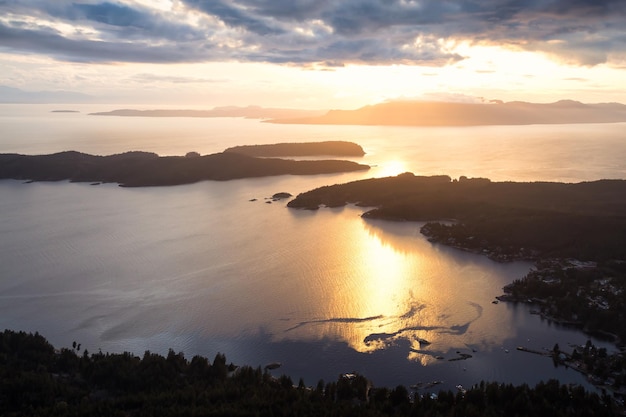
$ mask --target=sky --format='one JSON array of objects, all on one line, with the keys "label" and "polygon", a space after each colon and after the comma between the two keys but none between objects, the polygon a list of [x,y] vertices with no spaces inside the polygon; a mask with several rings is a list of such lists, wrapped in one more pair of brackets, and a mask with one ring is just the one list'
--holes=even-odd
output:
[{"label": "sky", "polygon": [[390,100],[487,101],[491,100],[545,102],[572,99],[590,103],[626,101],[626,0],[229,0],[0,0],[0,85],[28,91],[71,91],[91,95],[95,101],[198,106],[239,105],[320,109],[350,109]]}]

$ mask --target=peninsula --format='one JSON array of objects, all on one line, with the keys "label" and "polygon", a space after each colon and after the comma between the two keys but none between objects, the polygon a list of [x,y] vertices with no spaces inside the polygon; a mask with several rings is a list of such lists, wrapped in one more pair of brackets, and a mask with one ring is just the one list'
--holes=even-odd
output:
[{"label": "peninsula", "polygon": [[115,183],[128,187],[173,185],[194,183],[205,180],[226,180],[291,174],[296,175],[307,175],[349,172],[369,169],[369,166],[350,161],[338,160],[312,160],[300,161],[272,158],[257,158],[233,152],[226,152],[201,156],[193,151],[184,156],[173,156],[161,157],[154,153],[142,152],[134,152],[105,156],[97,156],[71,151],[46,155],[0,154],[0,179],[14,179],[36,181],[50,181],[69,180],[74,182]]},{"label": "peninsula", "polygon": [[563,100],[553,103],[504,102],[496,100],[487,103],[438,102],[416,101],[393,101],[367,106],[354,110],[332,110],[321,116],[313,117],[276,119],[269,122],[287,124],[324,124],[347,125],[392,125],[415,126],[459,126],[504,125],[553,124],[604,123],[626,122],[626,105],[615,103],[587,104],[571,100]]},{"label": "peninsula", "polygon": [[[609,259],[626,259],[626,180],[604,180],[574,184],[542,182],[527,183],[515,182],[495,182],[482,178],[453,180],[447,176],[422,177],[406,173],[393,177],[370,179],[319,188],[299,195],[289,203],[289,207],[315,209],[322,205],[334,207],[351,203],[374,208],[364,213],[363,217],[396,220],[429,221],[423,231],[435,239],[478,251],[491,253],[495,257],[504,260],[516,258],[567,257],[592,260]],[[438,222],[446,219],[455,219],[451,225]]]}]

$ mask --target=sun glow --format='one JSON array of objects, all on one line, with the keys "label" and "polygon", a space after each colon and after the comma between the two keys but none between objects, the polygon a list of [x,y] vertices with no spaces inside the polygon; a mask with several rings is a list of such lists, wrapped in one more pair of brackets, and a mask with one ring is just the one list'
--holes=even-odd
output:
[{"label": "sun glow", "polygon": [[373,236],[364,241],[359,249],[363,271],[366,275],[360,288],[359,298],[368,315],[379,314],[386,316],[397,316],[404,307],[402,301],[398,299],[406,286],[406,281],[409,274],[406,256],[397,252],[392,248]]},{"label": "sun glow", "polygon": [[433,355],[418,353],[439,337],[435,332],[427,329],[435,327],[434,311],[428,311],[425,303],[432,289],[424,286],[428,282],[422,280],[428,261],[412,248],[409,251],[382,239],[381,231],[374,227],[367,227],[368,235],[359,246],[359,255],[362,260],[362,283],[355,297],[359,298],[361,307],[366,309],[360,314],[372,316],[377,313],[382,317],[363,329],[358,339],[352,341],[352,345],[357,351],[368,352],[382,349],[401,340],[409,340],[410,350],[407,354],[408,359],[421,361],[424,365],[435,360]]},{"label": "sun glow", "polygon": [[[354,241],[353,256],[358,267],[357,272],[359,285],[353,288],[349,299],[341,300],[350,311],[349,315],[356,318],[366,319],[351,326],[351,331],[342,334],[356,351],[369,352],[384,348],[392,342],[393,336],[403,325],[403,320],[413,310],[411,297],[414,290],[418,292],[419,283],[414,278],[415,260],[407,253],[403,253],[384,241],[374,232],[370,229],[366,229],[359,239]],[[371,336],[376,334],[390,335],[381,337]]]},{"label": "sun glow", "polygon": [[407,172],[407,169],[405,161],[399,160],[389,160],[377,165],[375,173],[376,177],[384,177],[395,176]]},{"label": "sun glow", "polygon": [[[494,336],[491,329],[503,319],[492,306],[491,294],[477,293],[473,282],[463,277],[476,275],[486,267],[469,258],[437,250],[419,232],[420,223],[393,223],[377,220],[365,220],[357,217],[362,211],[354,206],[340,209],[323,209],[313,216],[332,217],[333,239],[329,240],[327,231],[315,229],[313,220],[310,231],[320,239],[308,242],[306,252],[308,257],[324,267],[307,288],[306,299],[298,303],[298,313],[288,321],[279,321],[274,332],[278,340],[331,340],[344,342],[356,351],[366,353],[389,349],[400,349],[408,360],[420,362],[424,365],[438,362],[442,358],[458,360],[463,359],[457,351],[471,354],[473,349],[486,349],[501,342],[509,334],[505,330]],[[485,269],[485,280],[494,272]]]}]

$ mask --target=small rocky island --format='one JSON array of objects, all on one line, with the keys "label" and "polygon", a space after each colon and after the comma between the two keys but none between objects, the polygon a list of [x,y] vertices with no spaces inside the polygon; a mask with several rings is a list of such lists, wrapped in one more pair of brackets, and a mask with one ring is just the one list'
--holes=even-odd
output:
[{"label": "small rocky island", "polygon": [[175,185],[193,183],[205,180],[224,180],[281,175],[309,175],[350,172],[369,169],[369,166],[346,160],[309,160],[301,161],[273,158],[259,158],[232,151],[206,155],[190,152],[185,156],[173,156],[161,157],[156,154],[147,152],[130,152],[106,156],[91,155],[73,151],[67,151],[48,155],[0,154],[0,179],[14,179],[32,181],[52,181],[69,180],[74,182],[107,183],[118,183],[126,187]]}]

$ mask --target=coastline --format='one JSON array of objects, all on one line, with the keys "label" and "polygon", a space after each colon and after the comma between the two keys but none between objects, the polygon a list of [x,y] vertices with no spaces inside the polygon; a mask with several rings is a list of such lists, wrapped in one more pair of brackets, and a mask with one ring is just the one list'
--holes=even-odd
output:
[{"label": "coastline", "polygon": [[[72,182],[105,183],[116,183],[125,187],[162,186],[189,184],[206,180],[214,180],[223,181],[236,179],[283,175],[311,175],[341,173],[368,170],[370,166],[347,160],[331,159],[299,160],[274,158],[272,154],[280,150],[280,145],[265,146],[265,157],[250,156],[233,150],[207,155],[201,155],[196,152],[189,152],[184,156],[159,156],[154,153],[137,151],[105,156],[91,155],[73,151],[67,151],[54,154],[40,155],[0,154],[0,178],[30,181],[55,181],[68,180]],[[332,143],[314,144],[315,151],[320,152],[327,148],[329,156],[344,148],[362,150],[358,145],[346,142],[339,145]],[[311,144],[293,144],[289,147],[294,153],[303,150],[310,154]]]},{"label": "coastline", "polygon": [[[496,262],[531,261],[535,263],[535,270],[503,287],[505,294],[495,298],[499,301],[520,302],[539,306],[538,313],[543,319],[577,328],[585,334],[596,333],[610,335],[619,352],[591,357],[583,371],[589,381],[597,386],[612,385],[614,392],[622,393],[626,388],[626,366],[614,364],[626,363],[622,345],[626,337],[626,318],[621,314],[626,286],[626,252],[620,242],[626,230],[626,218],[622,209],[626,193],[606,193],[607,189],[614,186],[626,191],[626,181],[597,182],[573,184],[545,183],[492,183],[487,179],[461,179],[457,182],[445,177],[417,177],[408,173],[376,180],[365,180],[314,190],[300,195],[288,205],[293,208],[314,209],[321,206],[341,206],[347,203],[377,207],[364,213],[361,217],[398,221],[414,220],[428,222],[419,230],[430,242],[485,256]],[[444,223],[437,219],[456,219]],[[607,374],[606,369],[615,369],[611,375]]]}]

